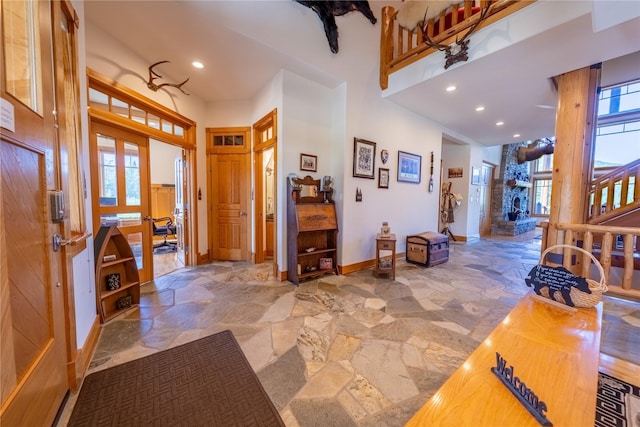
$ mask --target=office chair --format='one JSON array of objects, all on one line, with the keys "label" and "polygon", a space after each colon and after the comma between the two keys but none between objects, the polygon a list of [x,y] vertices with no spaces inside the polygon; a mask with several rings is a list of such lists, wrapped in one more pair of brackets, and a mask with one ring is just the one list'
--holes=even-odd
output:
[{"label": "office chair", "polygon": [[153,247],[155,251],[158,248],[168,246],[173,248],[175,251],[177,247],[177,241],[169,241],[167,237],[171,235],[175,236],[176,232],[176,226],[173,222],[171,218],[167,217],[163,217],[161,218],[152,218],[153,232],[153,236],[159,236],[163,237],[163,242],[154,243]]}]

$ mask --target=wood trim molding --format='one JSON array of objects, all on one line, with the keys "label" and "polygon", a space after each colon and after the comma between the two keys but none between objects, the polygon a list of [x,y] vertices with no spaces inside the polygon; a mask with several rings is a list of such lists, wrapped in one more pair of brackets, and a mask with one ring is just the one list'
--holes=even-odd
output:
[{"label": "wood trim molding", "polygon": [[93,322],[84,344],[83,347],[77,350],[75,359],[69,362],[68,367],[69,386],[72,392],[77,392],[91,361],[92,356],[97,346],[97,343],[102,329],[100,323],[99,315],[96,315]]},{"label": "wood trim molding", "polygon": [[87,67],[88,86],[101,89],[106,93],[116,95],[120,99],[134,105],[143,106],[146,111],[150,111],[159,116],[168,118],[175,123],[181,124],[184,128],[196,127],[196,122],[148,98]]}]

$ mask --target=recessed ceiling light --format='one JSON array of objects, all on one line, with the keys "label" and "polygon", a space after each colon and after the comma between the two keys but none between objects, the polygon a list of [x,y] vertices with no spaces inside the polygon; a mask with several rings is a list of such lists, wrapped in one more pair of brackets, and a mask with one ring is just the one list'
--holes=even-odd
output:
[{"label": "recessed ceiling light", "polygon": [[204,66],[201,62],[197,61],[193,61],[192,63],[193,67],[200,69],[204,68]]},{"label": "recessed ceiling light", "polygon": [[455,85],[451,85],[446,88],[447,93],[448,92],[451,92],[456,90],[457,89]]},{"label": "recessed ceiling light", "polygon": [[480,111],[484,111],[485,109],[485,107],[483,106],[479,106],[477,107],[476,107],[475,111],[480,112]]},{"label": "recessed ceiling light", "polygon": [[512,136],[515,138],[521,137],[520,136],[520,134],[517,133]]},{"label": "recessed ceiling light", "polygon": [[504,122],[502,121],[498,121],[497,123],[496,121],[496,126],[500,126],[504,125]]}]

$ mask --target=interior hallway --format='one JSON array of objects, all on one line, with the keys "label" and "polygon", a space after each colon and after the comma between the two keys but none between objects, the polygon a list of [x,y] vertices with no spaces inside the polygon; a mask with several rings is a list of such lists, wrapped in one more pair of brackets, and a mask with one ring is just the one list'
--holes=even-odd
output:
[{"label": "interior hallway", "polygon": [[[529,234],[513,238],[485,239],[465,243],[451,242],[449,262],[430,268],[424,268],[399,260],[395,280],[374,278],[370,269],[343,276],[328,276],[296,286],[270,278],[271,264],[252,266],[248,263],[219,262],[175,271],[142,286],[141,305],[127,316],[110,322],[104,328],[90,367],[90,373],[227,329],[232,331],[285,422],[289,426],[402,426],[442,384],[504,317],[524,294],[530,291],[523,279],[540,258],[540,240]],[[634,371],[640,366],[640,304],[605,297],[601,352],[635,363]],[[59,424],[65,426],[75,399],[72,394]]]}]

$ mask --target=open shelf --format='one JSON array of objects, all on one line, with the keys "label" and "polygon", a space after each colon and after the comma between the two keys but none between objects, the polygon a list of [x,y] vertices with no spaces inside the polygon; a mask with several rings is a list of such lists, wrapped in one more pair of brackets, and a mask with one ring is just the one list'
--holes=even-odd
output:
[{"label": "open shelf", "polygon": [[[137,265],[130,246],[125,236],[114,226],[101,227],[96,236],[94,247],[96,271],[96,297],[102,323],[107,321],[130,309],[139,305],[140,297],[140,285]],[[109,289],[109,286],[117,286],[117,289]]]}]

